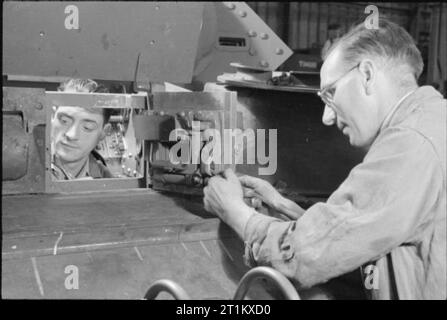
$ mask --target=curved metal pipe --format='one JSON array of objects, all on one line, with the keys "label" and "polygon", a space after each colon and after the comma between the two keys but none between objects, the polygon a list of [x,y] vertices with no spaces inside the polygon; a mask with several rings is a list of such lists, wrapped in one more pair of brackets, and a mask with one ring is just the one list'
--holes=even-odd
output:
[{"label": "curved metal pipe", "polygon": [[238,287],[236,290],[233,300],[242,300],[245,296],[248,291],[250,286],[255,279],[260,278],[267,278],[273,281],[276,286],[281,290],[281,292],[287,300],[301,300],[295,288],[287,278],[275,269],[268,267],[256,267],[251,270],[245,274],[239,283]]},{"label": "curved metal pipe", "polygon": [[165,291],[169,293],[177,300],[190,300],[189,296],[183,288],[172,280],[162,279],[153,283],[149,288],[144,297],[144,299],[149,300],[154,300],[160,292]]}]

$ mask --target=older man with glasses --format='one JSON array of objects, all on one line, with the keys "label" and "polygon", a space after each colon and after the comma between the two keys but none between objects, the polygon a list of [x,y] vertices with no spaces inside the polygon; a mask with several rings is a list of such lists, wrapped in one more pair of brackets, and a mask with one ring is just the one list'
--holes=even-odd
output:
[{"label": "older man with glasses", "polygon": [[[373,299],[447,299],[446,168],[447,104],[439,92],[429,86],[418,87],[417,80],[424,69],[421,55],[410,35],[402,28],[392,22],[380,20],[378,29],[368,29],[362,24],[355,27],[340,39],[328,52],[321,70],[321,90],[319,94],[325,104],[323,119],[325,125],[335,125],[349,138],[350,144],[368,151],[361,164],[354,167],[346,179],[325,203],[317,203],[305,211],[292,201],[284,198],[266,181],[248,176],[238,178],[228,169],[222,177],[213,177],[204,191],[204,208],[215,213],[239,234],[245,243],[247,264],[252,265],[267,265],[276,268],[300,287],[309,287],[357,269],[366,270],[365,288]],[[243,201],[244,192],[254,194],[271,207],[291,218],[288,222],[263,215],[248,207]]]}]

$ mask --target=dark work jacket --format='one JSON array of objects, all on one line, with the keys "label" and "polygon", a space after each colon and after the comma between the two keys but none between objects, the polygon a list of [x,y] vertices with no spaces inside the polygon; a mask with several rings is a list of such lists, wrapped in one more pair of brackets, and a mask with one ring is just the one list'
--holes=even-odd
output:
[{"label": "dark work jacket", "polygon": [[114,177],[110,170],[107,167],[105,161],[99,153],[94,150],[90,153],[88,160],[88,167],[85,166],[77,176],[75,177],[70,176],[62,167],[54,157],[51,166],[53,177],[58,180],[90,179],[105,178],[112,178]]}]

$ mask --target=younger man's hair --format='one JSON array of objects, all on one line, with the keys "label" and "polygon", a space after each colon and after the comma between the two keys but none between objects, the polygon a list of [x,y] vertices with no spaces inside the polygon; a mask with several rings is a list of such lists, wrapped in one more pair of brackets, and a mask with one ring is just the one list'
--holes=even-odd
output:
[{"label": "younger man's hair", "polygon": [[[77,92],[94,93],[92,92],[99,93],[109,93],[109,90],[104,86],[90,79],[77,79],[73,78],[75,79],[70,79],[62,82],[58,88],[58,91],[65,92]],[[102,112],[104,120],[103,122],[104,126],[109,120],[112,113],[113,109],[106,108],[102,108]]]}]

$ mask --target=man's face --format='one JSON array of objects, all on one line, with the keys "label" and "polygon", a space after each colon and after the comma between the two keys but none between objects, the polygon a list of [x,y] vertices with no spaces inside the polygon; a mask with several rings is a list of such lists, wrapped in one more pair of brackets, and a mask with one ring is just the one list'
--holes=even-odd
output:
[{"label": "man's face", "polygon": [[371,145],[380,127],[380,122],[377,114],[374,102],[375,97],[366,93],[364,76],[360,71],[358,66],[347,66],[341,62],[341,52],[337,48],[325,61],[321,70],[321,89],[330,88],[328,91],[332,99],[331,106],[325,105],[323,120],[324,125],[331,125],[336,124],[343,134],[349,137],[350,144],[357,147],[367,147]]},{"label": "man's face", "polygon": [[97,113],[80,107],[61,107],[57,108],[52,119],[52,147],[55,153],[62,161],[71,163],[80,161],[86,158],[104,136],[103,117],[101,110]]}]

